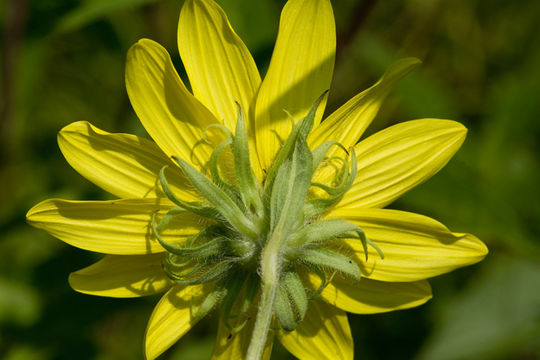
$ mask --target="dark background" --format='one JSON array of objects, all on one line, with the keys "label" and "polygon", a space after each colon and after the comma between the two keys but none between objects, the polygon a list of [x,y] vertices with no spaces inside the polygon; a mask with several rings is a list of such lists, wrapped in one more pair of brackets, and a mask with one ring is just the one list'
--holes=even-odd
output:
[{"label": "dark background", "polygon": [[[540,1],[464,0],[358,1],[340,0],[333,3],[338,27],[338,49],[335,76],[328,107],[330,111],[373,83],[393,60],[410,55],[422,59],[425,64],[402,82],[386,102],[369,132],[406,120],[425,117],[450,118],[461,122],[469,128],[468,139],[452,161],[435,177],[389,206],[433,216],[455,231],[474,233],[487,244],[491,252],[483,263],[433,279],[434,298],[421,308],[378,315],[350,316],[357,359],[540,359],[540,191]],[[116,0],[8,0],[0,2],[2,77],[1,81],[0,166],[0,358],[8,360],[77,359],[116,360],[142,358],[142,341],[146,323],[157,298],[111,299],[81,295],[68,288],[67,274],[93,262],[100,256],[70,247],[25,223],[24,214],[35,203],[53,197],[72,199],[106,199],[106,194],[77,174],[64,161],[56,143],[56,132],[73,121],[86,120],[107,131],[145,134],[128,102],[124,84],[124,62],[127,49],[142,36],[158,41],[170,51],[181,74],[183,70],[176,49],[176,27],[181,1]],[[271,0],[258,1],[221,0],[233,26],[251,50],[263,75],[270,59],[283,1]],[[215,318],[201,322],[162,358],[166,359],[208,359],[215,337]],[[287,358],[283,349],[275,345],[274,358]]]}]

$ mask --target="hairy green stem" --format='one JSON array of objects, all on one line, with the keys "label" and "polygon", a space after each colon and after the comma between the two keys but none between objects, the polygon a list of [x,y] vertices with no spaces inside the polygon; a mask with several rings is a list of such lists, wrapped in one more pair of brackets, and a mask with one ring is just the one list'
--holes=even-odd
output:
[{"label": "hairy green stem", "polygon": [[273,316],[273,306],[279,284],[280,272],[280,259],[281,237],[278,232],[274,232],[262,253],[261,258],[261,273],[262,289],[259,307],[252,335],[247,354],[247,360],[258,360],[262,357],[267,340],[268,334]]}]

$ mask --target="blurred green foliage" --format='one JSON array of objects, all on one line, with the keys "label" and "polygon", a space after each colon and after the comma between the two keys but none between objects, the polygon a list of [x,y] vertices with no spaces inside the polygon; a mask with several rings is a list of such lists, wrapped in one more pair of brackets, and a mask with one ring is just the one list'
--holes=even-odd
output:
[{"label": "blurred green foliage", "polygon": [[[486,242],[491,252],[483,263],[433,279],[434,299],[421,308],[372,316],[350,316],[358,359],[540,359],[540,190],[540,2],[534,0],[513,2],[498,0],[422,0],[370,1],[342,0],[334,2],[338,31],[338,53],[335,76],[328,107],[331,111],[361,90],[371,85],[393,60],[406,56],[418,56],[425,64],[401,83],[386,103],[369,132],[412,118],[433,117],[456,119],[470,128],[466,144],[443,171],[390,206],[420,213],[439,219],[454,230],[474,233]],[[0,358],[11,360],[74,359],[142,359],[142,340],[146,323],[157,298],[115,299],[91,297],[72,292],[67,283],[67,274],[97,260],[97,255],[74,249],[25,224],[24,215],[33,204],[48,198],[103,199],[108,196],[70,169],[56,146],[56,134],[65,124],[84,119],[107,131],[145,134],[129,104],[123,82],[124,60],[129,46],[142,37],[152,38],[168,48],[183,77],[182,65],[176,52],[176,25],[181,2],[150,0],[7,0],[0,3],[0,21],[3,28],[0,145]],[[234,27],[247,44],[263,72],[269,63],[283,1],[271,0],[257,1],[221,0]],[[163,357],[167,359],[205,359],[210,355],[215,335],[215,318],[199,324]],[[274,358],[286,359],[288,355],[276,344]]]}]

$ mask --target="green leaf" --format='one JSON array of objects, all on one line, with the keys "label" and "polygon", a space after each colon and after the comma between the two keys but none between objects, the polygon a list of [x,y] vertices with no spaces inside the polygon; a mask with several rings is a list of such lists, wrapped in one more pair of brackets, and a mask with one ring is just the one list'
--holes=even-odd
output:
[{"label": "green leaf", "polygon": [[484,265],[483,274],[472,281],[469,286],[449,303],[444,305],[444,312],[432,335],[425,345],[418,359],[423,360],[436,359],[440,360],[463,359],[502,359],[519,358],[525,343],[538,344],[538,334],[540,334],[540,288],[537,283],[540,278],[540,266],[538,262],[496,256]]},{"label": "green leaf", "polygon": [[125,8],[138,6],[157,1],[155,0],[94,0],[85,2],[77,8],[66,15],[59,21],[55,29],[55,33],[61,33],[70,32],[110,14],[120,11]]},{"label": "green leaf", "polygon": [[39,294],[31,287],[26,285],[22,282],[15,282],[8,278],[0,277],[0,323],[7,325],[11,323],[21,326],[28,326],[33,324],[39,317],[42,304]]}]

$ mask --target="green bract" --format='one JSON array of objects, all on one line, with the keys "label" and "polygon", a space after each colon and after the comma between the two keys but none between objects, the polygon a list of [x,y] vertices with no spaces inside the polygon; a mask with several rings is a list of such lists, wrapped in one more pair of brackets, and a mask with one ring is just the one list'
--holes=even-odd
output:
[{"label": "green bract", "polygon": [[[283,330],[292,331],[304,319],[309,300],[317,296],[327,284],[327,274],[341,273],[359,281],[362,275],[357,263],[336,247],[333,240],[341,238],[359,239],[367,256],[367,245],[372,244],[382,256],[379,249],[365,237],[364,232],[356,225],[343,220],[319,220],[320,216],[335,205],[352,185],[356,174],[356,156],[352,149],[351,166],[346,158],[335,157],[327,158],[326,154],[333,145],[339,147],[349,156],[348,152],[339,142],[327,141],[311,151],[307,144],[307,137],[312,128],[316,111],[326,93],[316,101],[308,115],[296,124],[281,148],[261,185],[257,180],[251,166],[248,141],[243,111],[239,105],[235,134],[225,131],[226,138],[214,150],[207,165],[211,180],[181,158],[173,157],[187,177],[204,200],[199,202],[189,202],[179,199],[169,187],[163,166],[158,177],[164,192],[171,201],[177,205],[158,221],[154,214],[152,221],[153,232],[167,252],[164,270],[174,282],[191,285],[215,282],[214,288],[206,297],[194,316],[202,317],[219,304],[221,315],[226,325],[233,331],[241,329],[250,315],[254,303],[259,301],[261,307],[266,306],[270,311],[259,309],[270,321],[274,313]],[[208,219],[208,227],[181,243],[168,243],[159,236],[173,218],[186,212],[191,212]],[[223,178],[218,167],[219,158],[229,146],[234,162],[236,181],[233,185]],[[313,182],[312,178],[320,164],[337,162],[338,169],[332,185]],[[310,272],[321,278],[321,287],[316,291],[306,289],[301,276]],[[237,324],[234,328],[230,324],[233,318]],[[261,289],[261,299],[255,298]],[[324,196],[312,195],[322,191]],[[265,292],[265,287],[273,290]],[[320,190],[310,192],[311,188]]]}]

